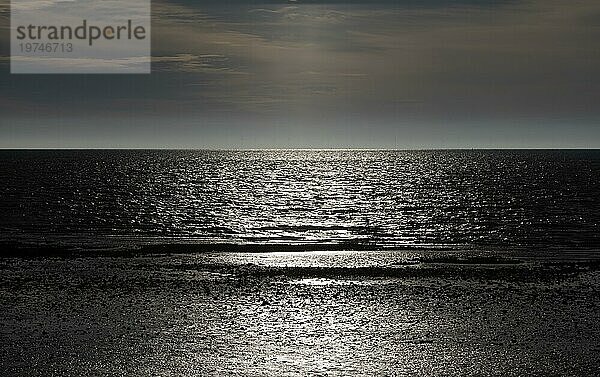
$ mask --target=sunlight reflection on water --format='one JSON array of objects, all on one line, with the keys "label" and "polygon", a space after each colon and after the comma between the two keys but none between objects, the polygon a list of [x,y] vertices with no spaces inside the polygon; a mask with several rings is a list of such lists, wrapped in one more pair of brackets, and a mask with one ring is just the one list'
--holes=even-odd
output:
[{"label": "sunlight reflection on water", "polygon": [[[189,376],[206,375],[295,376],[328,374],[361,376],[366,375],[593,375],[598,363],[599,309],[597,304],[599,269],[572,269],[552,263],[544,267],[535,262],[509,265],[451,264],[432,263],[430,267],[408,266],[397,276],[393,264],[371,269],[328,267],[325,261],[314,267],[289,264],[285,266],[248,264],[253,255],[240,255],[226,263],[212,255],[182,255],[115,258],[59,258],[5,259],[0,261],[3,283],[0,289],[9,291],[9,300],[0,300],[0,333],[2,339],[0,367],[20,375],[38,375],[27,371],[40,371],[46,375],[67,370],[75,375],[140,375]],[[361,253],[364,260],[373,255],[374,261],[362,264],[377,266],[379,253]]]},{"label": "sunlight reflection on water", "polygon": [[590,248],[600,245],[600,236],[596,230],[600,214],[600,154],[596,151],[412,151],[277,150],[269,151],[0,151],[0,206],[5,214],[0,219],[3,237],[42,237],[44,241],[56,236],[93,237],[153,237],[167,241],[179,238],[221,243],[316,244],[373,245],[395,247],[421,245],[468,245],[509,247]]},{"label": "sunlight reflection on water", "polygon": [[367,280],[343,280],[337,279],[315,278],[306,278],[304,279],[294,280],[289,283],[291,284],[295,284],[315,286],[343,285],[366,285],[371,283]]}]

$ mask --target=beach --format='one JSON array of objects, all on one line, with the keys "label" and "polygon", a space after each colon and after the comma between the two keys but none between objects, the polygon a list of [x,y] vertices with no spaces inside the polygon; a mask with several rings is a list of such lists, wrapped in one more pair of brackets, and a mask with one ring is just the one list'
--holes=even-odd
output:
[{"label": "beach", "polygon": [[600,370],[600,287],[600,266],[593,258],[545,259],[433,252],[381,251],[314,251],[306,252],[237,252],[27,257],[0,258],[0,341],[0,370],[3,375],[30,376],[115,375],[196,376],[215,375],[280,376],[323,375],[487,375],[491,376],[554,375],[593,375]]}]

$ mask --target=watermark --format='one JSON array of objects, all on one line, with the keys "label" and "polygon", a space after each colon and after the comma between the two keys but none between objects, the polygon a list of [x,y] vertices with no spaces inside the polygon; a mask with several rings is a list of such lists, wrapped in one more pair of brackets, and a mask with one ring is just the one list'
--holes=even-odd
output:
[{"label": "watermark", "polygon": [[11,0],[11,73],[20,74],[37,73],[150,73],[151,60],[150,21],[150,0]]}]

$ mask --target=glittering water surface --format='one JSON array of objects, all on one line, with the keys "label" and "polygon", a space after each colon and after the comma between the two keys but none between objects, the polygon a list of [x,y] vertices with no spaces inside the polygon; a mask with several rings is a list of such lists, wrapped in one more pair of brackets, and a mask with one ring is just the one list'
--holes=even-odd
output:
[{"label": "glittering water surface", "polygon": [[58,239],[97,240],[103,238],[152,239],[167,243],[182,239],[200,242],[297,244],[330,244],[396,246],[432,245],[552,248],[596,251],[600,245],[600,151],[304,151],[0,151],[0,234],[4,240]]},{"label": "glittering water surface", "polygon": [[[461,263],[426,262],[428,251],[419,255],[394,251],[367,252],[348,251],[319,253],[208,253],[161,256],[56,258],[0,258],[0,374],[13,376],[296,376],[319,375],[356,376],[596,376],[600,371],[600,265],[596,262]],[[419,258],[420,263],[404,263]]]}]

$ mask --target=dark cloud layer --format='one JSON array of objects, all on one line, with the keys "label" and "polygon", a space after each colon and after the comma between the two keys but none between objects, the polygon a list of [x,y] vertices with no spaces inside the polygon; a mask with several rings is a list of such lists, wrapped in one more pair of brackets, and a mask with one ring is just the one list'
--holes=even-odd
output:
[{"label": "dark cloud layer", "polygon": [[0,147],[114,146],[125,147],[408,147],[600,147],[599,75],[600,71],[600,4],[596,0],[472,1],[260,1],[154,1],[153,6],[153,74],[148,76],[90,75],[9,75],[8,12],[0,5],[0,114]]}]

